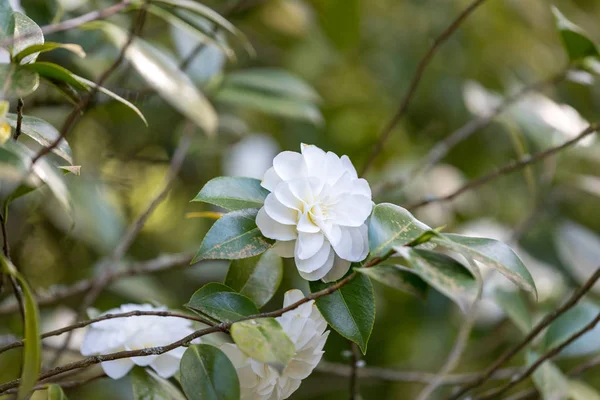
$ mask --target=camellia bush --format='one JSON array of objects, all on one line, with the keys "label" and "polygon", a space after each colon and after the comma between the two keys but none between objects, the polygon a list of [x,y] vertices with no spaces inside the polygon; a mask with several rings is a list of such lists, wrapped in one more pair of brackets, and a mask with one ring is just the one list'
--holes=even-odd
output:
[{"label": "camellia bush", "polygon": [[[531,228],[553,182],[552,174],[597,161],[596,127],[574,108],[545,97],[540,91],[564,81],[593,82],[600,71],[600,52],[588,34],[555,8],[550,8],[568,65],[557,74],[504,95],[471,80],[461,88],[471,119],[461,128],[435,142],[430,151],[408,165],[386,165],[380,160],[401,158],[388,140],[410,113],[431,61],[446,41],[488,2],[477,0],[459,9],[454,19],[436,11],[435,18],[449,19],[411,72],[398,108],[368,143],[357,146],[356,159],[339,154],[338,147],[314,134],[316,128],[334,120],[335,109],[311,85],[287,69],[265,65],[270,53],[265,42],[278,40],[243,23],[259,7],[279,29],[293,31],[299,15],[310,16],[308,4],[294,2],[161,0],[0,2],[1,89],[0,114],[0,183],[2,232],[0,330],[0,399],[103,399],[278,400],[290,398],[326,398],[330,384],[334,398],[600,399],[598,379],[581,375],[600,363],[600,308],[593,296],[598,287],[600,238],[583,226],[564,220],[557,231],[556,252],[574,266],[569,279],[527,252],[520,238]],[[510,132],[517,157],[467,181],[456,177],[457,169],[435,169],[453,147],[496,120]],[[521,197],[517,188],[494,196],[516,197],[501,207],[522,210],[535,197],[532,213],[513,232],[491,222],[459,227],[480,205],[472,195],[477,188],[521,172],[531,190]],[[324,30],[331,40],[343,47],[359,2],[341,2],[339,17],[332,2],[313,6],[325,18],[343,21]],[[389,354],[409,351],[412,359],[434,360],[435,372],[390,369]],[[368,390],[373,380],[417,383],[405,391]],[[581,173],[576,182],[587,191],[598,191],[597,168]],[[555,165],[562,151],[583,152],[587,160]],[[353,142],[354,112],[342,121],[343,141]],[[279,139],[289,151],[281,151],[268,129],[294,131],[290,138]],[[392,194],[409,180],[416,182],[404,195]],[[308,47],[297,58],[324,50]],[[333,81],[334,91],[346,92],[346,86]],[[225,160],[225,168],[217,168],[216,153]],[[551,165],[537,178],[538,164]],[[198,275],[180,275],[198,265]],[[251,134],[252,124],[267,133]],[[469,346],[477,349],[464,364]]]}]

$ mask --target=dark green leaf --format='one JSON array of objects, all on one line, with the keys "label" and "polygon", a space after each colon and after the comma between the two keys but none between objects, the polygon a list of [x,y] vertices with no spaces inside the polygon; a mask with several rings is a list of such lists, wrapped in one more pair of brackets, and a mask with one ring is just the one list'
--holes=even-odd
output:
[{"label": "dark green leaf", "polygon": [[[550,349],[559,345],[592,321],[600,312],[600,306],[588,301],[583,301],[573,307],[551,323],[545,335],[545,348]],[[600,350],[600,324],[593,329],[582,336],[563,350],[560,354],[563,356],[572,357],[585,355],[594,353]]]},{"label": "dark green leaf", "polygon": [[371,252],[371,256],[381,256],[395,246],[403,246],[418,238],[425,232],[431,229],[428,226],[416,219],[410,212],[403,208],[390,203],[383,203],[375,206],[369,222],[369,244]]},{"label": "dark green leaf", "polygon": [[230,360],[222,351],[215,347],[205,344],[190,346],[185,352],[181,360],[180,370],[181,378],[181,384],[186,395],[189,400],[238,400],[240,397],[240,386],[236,370]]},{"label": "dark green leaf", "polygon": [[516,326],[520,329],[522,333],[527,334],[532,330],[532,318],[527,307],[526,301],[521,294],[521,292],[515,291],[510,291],[502,289],[496,289],[493,294],[493,299],[502,309]]},{"label": "dark green leaf", "polygon": [[24,68],[37,73],[44,78],[48,80],[53,81],[64,82],[72,86],[77,89],[86,91],[87,87],[78,81],[70,71],[56,64],[48,62],[37,62],[32,64],[26,65]]},{"label": "dark green leaf", "polygon": [[469,269],[451,257],[444,254],[422,249],[415,249],[404,247],[396,248],[400,258],[396,257],[388,260],[388,262],[398,262],[397,267],[406,269],[415,273],[440,292],[454,301],[460,307],[463,312],[468,312],[471,306],[478,297],[479,287],[477,280],[472,274]]},{"label": "dark green leaf", "polygon": [[60,386],[56,384],[52,384],[48,386],[47,393],[48,395],[47,400],[69,400]]},{"label": "dark green leaf", "polygon": [[217,283],[209,283],[194,293],[186,306],[191,309],[221,322],[233,322],[249,316],[258,314],[259,311],[251,300],[245,296],[235,292],[227,286]]},{"label": "dark green leaf", "polygon": [[[196,88],[194,84],[185,74],[180,71],[178,66],[171,58],[140,38],[135,38],[127,50],[125,55],[142,77],[168,102],[175,108],[204,130],[207,135],[212,135],[216,133],[218,119],[215,111],[210,103]],[[87,25],[92,29],[101,29],[118,48],[122,48],[128,40],[128,33],[119,27],[104,21],[97,21]]]},{"label": "dark green leaf", "polygon": [[282,259],[273,250],[269,250],[260,255],[245,259],[232,261],[225,279],[225,284],[251,299],[259,308],[263,306],[270,300],[277,290],[281,282],[283,275],[283,266]]},{"label": "dark green leaf", "polygon": [[226,75],[223,81],[223,86],[228,87],[241,87],[271,93],[283,97],[287,97],[308,102],[319,102],[320,98],[317,92],[309,85],[298,77],[285,70],[272,68],[256,68],[236,72]]},{"label": "dark green leaf", "polygon": [[[23,116],[21,128],[22,133],[30,137],[43,146],[48,146],[57,139],[60,135],[56,128],[47,122],[39,118],[30,116]],[[72,156],[71,149],[66,139],[63,139],[52,151],[69,163],[72,164]],[[16,128],[17,122],[17,115],[10,113],[6,115],[7,122],[14,128]]]},{"label": "dark green leaf", "polygon": [[250,357],[258,361],[268,364],[274,368],[281,374],[295,353],[295,347],[293,343],[284,331],[280,324],[273,318],[261,318],[259,319],[248,320],[234,323],[231,327],[231,336],[241,351]]},{"label": "dark green leaf", "polygon": [[18,400],[23,400],[28,398],[32,390],[37,382],[41,367],[41,355],[40,324],[39,312],[34,295],[27,282],[15,268],[11,261],[0,255],[1,270],[5,273],[15,278],[23,293],[24,325],[24,339],[23,362],[21,370],[21,379],[17,396]]},{"label": "dark green leaf", "polygon": [[215,222],[204,238],[200,248],[192,263],[205,259],[239,259],[248,258],[262,253],[271,247],[272,241],[264,237],[256,225],[255,221],[258,210],[254,209],[247,209],[232,212],[223,216]]},{"label": "dark green leaf", "polygon": [[563,44],[571,61],[578,61],[590,56],[596,57],[600,57],[598,50],[594,42],[590,40],[582,29],[567,19],[557,8],[553,6],[552,9],[556,25],[559,31],[561,38]]},{"label": "dark green leaf", "polygon": [[[440,245],[469,255],[474,259],[498,271],[521,288],[532,293],[537,299],[537,293],[534,280],[525,266],[519,258],[509,246],[499,241],[491,239],[464,236],[455,234],[442,234],[441,237],[432,238],[432,241]],[[447,238],[451,243],[446,240]]]},{"label": "dark green leaf", "polygon": [[83,49],[80,45],[74,44],[69,44],[53,42],[49,42],[45,43],[39,44],[34,44],[24,49],[14,56],[17,63],[20,63],[24,58],[33,54],[38,54],[42,52],[47,52],[52,51],[58,49],[62,49],[67,50],[81,57],[85,57],[85,53]]},{"label": "dark green leaf", "polygon": [[261,186],[261,182],[257,179],[244,177],[218,177],[209,181],[192,201],[198,201],[216,205],[229,210],[237,210],[262,207],[265,199],[269,192]]},{"label": "dark green leaf", "polygon": [[0,84],[2,88],[0,92],[0,98],[15,97],[24,97],[34,92],[38,88],[39,82],[39,76],[36,72],[28,70],[24,67],[14,64],[0,64]]},{"label": "dark green leaf", "polygon": [[[363,353],[366,353],[368,341],[372,331],[375,319],[375,303],[373,287],[368,277],[359,273],[354,279],[333,293],[316,299],[316,304],[321,313],[332,328],[336,330],[339,334],[357,344],[361,349]],[[316,292],[327,288],[329,285],[320,281],[313,281],[309,283],[311,292]]]},{"label": "dark green leaf", "polygon": [[185,400],[185,396],[171,383],[167,380],[157,375],[148,369],[146,370],[140,367],[135,367],[130,374],[132,386],[133,400]]},{"label": "dark green leaf", "polygon": [[[35,22],[25,15],[19,12],[14,12],[13,16],[14,20],[14,33],[13,56],[19,53],[28,47],[35,45],[44,44],[44,37],[41,29]],[[37,57],[38,53],[34,53],[27,56],[20,60],[20,64],[27,64],[35,61]]]},{"label": "dark green leaf", "polygon": [[415,295],[421,298],[425,298],[427,293],[428,287],[427,283],[418,276],[412,272],[400,269],[391,265],[378,265],[368,268],[356,268],[353,270],[368,276],[372,279],[395,289]]}]

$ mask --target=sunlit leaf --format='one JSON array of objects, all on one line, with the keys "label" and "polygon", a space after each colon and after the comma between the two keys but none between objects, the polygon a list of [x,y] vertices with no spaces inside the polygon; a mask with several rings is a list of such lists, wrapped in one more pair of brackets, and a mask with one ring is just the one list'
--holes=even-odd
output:
[{"label": "sunlit leaf", "polygon": [[295,353],[295,347],[293,343],[284,331],[280,324],[273,318],[261,318],[259,319],[248,320],[234,323],[231,327],[231,336],[241,351],[250,357],[258,361],[268,364],[274,368],[281,374]]},{"label": "sunlit leaf", "polygon": [[267,68],[255,68],[230,73],[225,76],[222,85],[226,87],[230,86],[247,88],[272,93],[279,96],[310,102],[320,102],[320,97],[314,89],[300,78],[283,69]]},{"label": "sunlit leaf", "polygon": [[531,315],[527,307],[526,301],[520,293],[522,292],[505,290],[500,288],[495,290],[492,296],[494,300],[502,309],[514,324],[520,329],[522,333],[527,334],[531,331],[533,324]]},{"label": "sunlit leaf", "polygon": [[430,229],[429,227],[415,218],[410,212],[403,208],[390,203],[382,203],[375,206],[369,222],[369,243],[371,256],[379,256],[390,250],[395,246],[401,246],[411,242]]},{"label": "sunlit leaf", "polygon": [[86,54],[81,46],[76,44],[71,44],[52,42],[47,42],[45,43],[32,45],[24,49],[14,56],[17,63],[19,63],[28,56],[39,53],[52,51],[58,49],[63,49],[71,52],[83,58]]},{"label": "sunlit leaf", "polygon": [[567,19],[557,8],[553,6],[552,9],[556,25],[558,29],[564,46],[571,61],[577,61],[590,56],[596,57],[600,57],[598,50],[594,42],[590,40],[585,32],[579,27]]},{"label": "sunlit leaf", "polygon": [[65,68],[53,63],[47,62],[37,62],[35,63],[26,65],[24,68],[37,73],[45,79],[52,81],[64,82],[79,90],[87,90],[86,86],[77,80],[71,72]]},{"label": "sunlit leaf", "polygon": [[202,315],[206,315],[220,322],[233,322],[249,316],[258,314],[259,311],[251,300],[247,297],[235,292],[233,289],[220,283],[213,282],[204,286],[193,294],[186,306],[186,307],[198,312]]},{"label": "sunlit leaf", "polygon": [[[536,369],[532,376],[533,383],[540,393],[543,400],[568,400],[568,381],[565,376],[555,364],[548,360],[544,362],[541,366]],[[540,356],[532,351],[527,354],[527,364],[529,365],[535,362]]]},{"label": "sunlit leaf", "polygon": [[[14,32],[13,55],[14,56],[30,46],[42,44],[44,43],[44,37],[41,28],[31,19],[25,15],[19,12],[14,12],[13,16],[14,20]],[[39,53],[33,53],[20,59],[20,64],[27,64],[35,61]]]},{"label": "sunlit leaf", "polygon": [[38,88],[39,82],[39,76],[36,72],[26,69],[25,67],[16,65],[17,64],[0,64],[0,83],[1,87],[0,94],[0,98],[13,97],[24,97],[34,92]]},{"label": "sunlit leaf", "polygon": [[132,386],[133,400],[186,400],[185,396],[170,382],[166,379],[162,378],[149,369],[144,369],[140,367],[135,367],[130,374]]},{"label": "sunlit leaf", "polygon": [[13,35],[14,26],[12,14],[13,14],[13,10],[9,1],[4,0],[0,2],[0,41],[4,40]]},{"label": "sunlit leaf", "polygon": [[[600,307],[589,301],[582,301],[574,306],[551,323],[547,330],[545,337],[545,347],[548,349],[558,346],[574,334],[582,329],[588,324],[592,322],[600,312]],[[560,352],[561,356],[572,357],[585,355],[594,353],[600,350],[600,324],[593,329],[586,333]]]},{"label": "sunlit leaf", "polygon": [[246,296],[252,300],[256,306],[260,308],[270,300],[277,290],[281,282],[283,275],[283,266],[282,259],[271,249],[260,255],[245,259],[232,261],[229,267],[224,283],[241,294]]},{"label": "sunlit leaf", "polygon": [[591,386],[579,380],[569,380],[568,385],[568,393],[571,400],[600,400],[600,393],[595,389]]},{"label": "sunlit leaf", "polygon": [[47,400],[69,400],[60,386],[56,384],[51,384],[50,386],[49,384],[47,391],[47,396],[48,394]]},{"label": "sunlit leaf", "polygon": [[240,386],[237,373],[235,368],[227,356],[219,349],[213,346],[204,344],[190,346],[185,352],[181,360],[180,370],[181,376],[181,384],[186,395],[189,400],[238,400],[240,397]]},{"label": "sunlit leaf", "polygon": [[403,270],[391,265],[378,265],[368,268],[355,268],[354,270],[360,273],[368,276],[372,279],[395,289],[415,295],[421,298],[425,298],[428,290],[428,286],[426,282],[422,280],[419,276],[411,272]]},{"label": "sunlit leaf", "polygon": [[[330,295],[323,296],[315,300],[319,310],[329,325],[341,335],[357,344],[361,349],[363,353],[366,353],[368,342],[374,325],[375,317],[375,303],[373,287],[369,279],[366,275],[359,274],[349,283],[343,286]],[[316,292],[325,289],[330,285],[319,281],[313,281],[309,283],[311,292]]]},{"label": "sunlit leaf", "polygon": [[261,182],[257,179],[244,177],[217,177],[206,183],[199,193],[192,201],[196,201],[203,202],[219,206],[229,210],[237,210],[262,207],[265,199],[269,192],[261,186]]},{"label": "sunlit leaf", "polygon": [[[564,264],[568,271],[580,284],[584,284],[594,273],[598,267],[598,260],[600,260],[600,237],[593,231],[572,221],[565,221],[560,224],[557,230],[555,238],[555,243],[560,261]],[[592,289],[595,293],[600,293],[600,283],[596,283]]]}]

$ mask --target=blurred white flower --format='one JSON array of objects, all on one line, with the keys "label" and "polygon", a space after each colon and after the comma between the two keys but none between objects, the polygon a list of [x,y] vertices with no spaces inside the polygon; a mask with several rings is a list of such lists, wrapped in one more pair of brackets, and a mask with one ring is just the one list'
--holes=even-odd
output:
[{"label": "blurred white flower", "polygon": [[[86,334],[81,347],[81,354],[85,356],[104,354],[127,350],[134,350],[170,344],[192,333],[191,320],[173,317],[145,316],[132,316],[132,317],[109,319],[91,324]],[[174,375],[179,368],[180,360],[185,350],[182,346],[163,354],[119,359],[100,363],[104,371],[112,379],[118,379],[126,375],[135,365],[152,367],[162,378],[168,378]],[[149,304],[125,304],[120,307],[109,310],[102,315],[108,314],[125,313],[133,311],[166,311],[166,307],[155,307]]]},{"label": "blurred white flower", "polygon": [[[50,313],[47,317],[42,319],[41,330],[44,332],[55,330],[71,324],[76,320],[77,314],[73,309],[61,306]],[[84,330],[74,330],[72,333],[68,348],[76,351],[82,344],[84,337]],[[51,336],[43,339],[43,343],[54,347],[60,348],[64,343],[69,333],[65,333],[57,336]]]},{"label": "blurred white flower", "polygon": [[232,145],[224,158],[223,169],[225,175],[232,176],[242,176],[260,179],[264,176],[265,172],[271,167],[272,160],[276,156],[280,149],[276,141],[270,136],[259,134],[254,134],[243,137],[238,143]]},{"label": "blurred white flower", "polygon": [[[227,343],[220,347],[225,352],[236,368],[240,382],[241,394],[241,400],[281,400],[287,398],[298,389],[302,380],[308,377],[319,362],[323,354],[323,348],[328,337],[329,331],[325,332],[327,324],[315,305],[314,301],[310,301],[291,311],[286,312],[280,317],[276,318],[295,346],[296,352],[293,358],[288,364],[280,376],[276,370],[266,364],[257,361],[245,355],[235,344]],[[300,290],[294,289],[285,293],[284,307],[294,303],[304,297]]]},{"label": "blurred white flower", "polygon": [[276,240],[275,250],[281,257],[294,257],[298,271],[303,278],[312,281],[321,279],[326,282],[337,280],[345,275],[351,263],[363,260],[369,252],[366,220],[371,213],[373,205],[370,187],[366,180],[358,178],[356,170],[347,156],[339,157],[331,152],[325,152],[316,146],[302,144],[300,153],[285,151],[276,156],[273,161],[273,166],[264,175],[262,186],[271,192],[267,197],[264,205],[257,214],[256,223],[264,236]]}]

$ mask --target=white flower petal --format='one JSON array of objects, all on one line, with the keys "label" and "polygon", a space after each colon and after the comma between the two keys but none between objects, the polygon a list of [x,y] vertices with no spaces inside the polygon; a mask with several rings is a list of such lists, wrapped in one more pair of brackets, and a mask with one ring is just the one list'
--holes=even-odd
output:
[{"label": "white flower petal", "polygon": [[285,206],[292,209],[301,211],[304,207],[303,201],[294,195],[290,189],[289,182],[284,182],[276,187],[274,193],[278,201]]},{"label": "white flower petal", "polygon": [[265,172],[261,185],[263,187],[271,192],[273,192],[277,186],[277,185],[283,181],[279,176],[273,167],[271,167]]},{"label": "white flower petal", "polygon": [[335,254],[331,247],[328,241],[324,241],[321,247],[314,256],[306,259],[300,259],[296,253],[295,258],[296,265],[299,271],[306,273],[310,273],[324,266],[328,261],[330,254]]},{"label": "white flower petal", "polygon": [[305,212],[301,214],[296,228],[299,232],[312,233],[316,233],[320,231],[320,228],[313,222],[309,216],[309,214]]},{"label": "white flower petal", "polygon": [[336,281],[340,279],[347,273],[351,266],[351,262],[340,258],[341,257],[335,257],[335,260],[331,269],[322,279],[325,282],[332,282]]},{"label": "white flower petal", "polygon": [[289,225],[296,225],[298,218],[298,211],[294,209],[286,207],[285,205],[278,201],[275,195],[271,193],[266,197],[264,205],[265,211],[272,219],[282,224]]},{"label": "white flower petal", "polygon": [[276,156],[273,162],[273,167],[279,177],[285,181],[305,177],[307,176],[307,166],[301,154],[289,151],[284,151]]},{"label": "white flower petal", "polygon": [[319,251],[322,246],[325,239],[323,234],[320,232],[312,233],[298,232],[298,238],[296,242],[296,248],[295,252],[299,259],[307,259],[315,255]]},{"label": "white flower petal", "polygon": [[[287,307],[290,305],[299,301],[305,297],[301,290],[297,289],[292,289],[287,291],[286,291],[284,295],[284,300],[283,307]],[[305,304],[311,304],[311,305],[315,302],[313,301],[312,300]]]},{"label": "white flower petal", "polygon": [[132,360],[128,358],[119,359],[110,361],[102,362],[101,366],[104,371],[110,378],[115,379],[119,379],[123,377],[133,368],[134,364]]},{"label": "white flower petal", "polygon": [[348,157],[348,156],[344,155],[339,158],[342,164],[342,165],[346,172],[348,172],[353,179],[358,179],[357,171]]},{"label": "white flower petal", "polygon": [[311,272],[303,272],[298,266],[298,271],[301,277],[306,280],[311,281],[322,279],[329,271],[332,267],[334,262],[335,256],[335,251],[330,251],[327,259],[323,265],[319,268]]},{"label": "white flower petal", "polygon": [[360,195],[347,195],[342,197],[339,203],[336,204],[335,211],[337,219],[336,222],[340,225],[355,227],[359,227],[364,223],[371,213],[373,205],[372,201],[370,198]]},{"label": "white flower petal", "polygon": [[264,207],[259,210],[256,219],[256,223],[262,234],[268,238],[286,241],[295,239],[297,237],[297,233],[295,227],[290,225],[285,225],[278,222],[271,218],[265,211]]},{"label": "white flower petal", "polygon": [[290,241],[277,241],[272,248],[277,255],[284,258],[289,258],[294,257],[294,254],[296,242],[294,239]]},{"label": "white flower petal", "polygon": [[333,184],[345,173],[345,169],[339,157],[331,152],[327,152],[326,157],[326,161],[324,171],[326,182],[329,184]]},{"label": "white flower petal", "polygon": [[312,176],[317,176],[323,173],[326,161],[326,152],[314,145],[301,144],[301,152],[303,156],[307,166],[308,170],[308,174]]},{"label": "white flower petal", "polygon": [[369,198],[370,200],[372,197],[372,193],[369,185],[367,181],[366,180],[361,178],[354,181],[353,182],[353,189],[352,193],[355,194],[364,196]]},{"label": "white flower petal", "polygon": [[161,377],[167,379],[171,377],[179,370],[180,362],[181,357],[177,357],[169,353],[164,354],[160,355],[152,362],[151,366],[157,373]]}]

